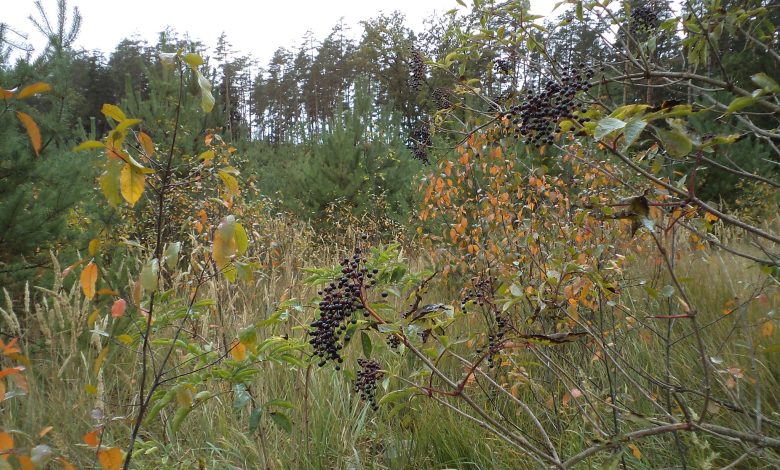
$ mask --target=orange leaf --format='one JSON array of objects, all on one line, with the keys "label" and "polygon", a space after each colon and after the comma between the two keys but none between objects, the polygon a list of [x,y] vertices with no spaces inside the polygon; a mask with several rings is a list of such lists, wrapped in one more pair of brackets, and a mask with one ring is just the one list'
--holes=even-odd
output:
[{"label": "orange leaf", "polygon": [[235,340],[231,348],[230,352],[232,357],[237,361],[243,361],[246,357],[246,347],[241,343]]},{"label": "orange leaf", "polygon": [[44,427],[39,433],[39,437],[42,438],[52,430],[53,430],[53,426],[46,426],[48,427]]},{"label": "orange leaf", "polygon": [[773,336],[772,335],[774,331],[774,325],[773,321],[769,320],[763,324],[761,331],[762,332],[762,336],[767,337]]},{"label": "orange leaf", "polygon": [[627,445],[630,450],[631,450],[632,454],[636,459],[640,460],[642,455],[641,451],[639,449],[636,445],[636,444],[631,443]]},{"label": "orange leaf", "polygon": [[111,316],[114,318],[119,318],[124,316],[127,304],[127,302],[123,299],[117,299],[113,304],[111,310]]},{"label": "orange leaf", "polygon": [[97,429],[85,434],[82,439],[88,445],[92,447],[97,447],[100,442],[100,437],[99,435],[101,430]]},{"label": "orange leaf", "polygon": [[121,468],[123,461],[123,454],[120,448],[110,448],[106,450],[98,451],[97,456],[100,463],[104,470],[118,470]]},{"label": "orange leaf", "polygon": [[138,132],[138,138],[144,150],[144,152],[147,157],[151,157],[154,153],[155,150],[153,142],[150,136],[142,132]]},{"label": "orange leaf", "polygon": [[19,338],[14,338],[6,345],[0,338],[0,351],[4,355],[9,356],[13,354],[21,353],[21,350],[15,346]]},{"label": "orange leaf", "polygon": [[16,366],[18,367],[8,368],[0,370],[0,379],[1,379],[7,376],[15,374],[19,374],[25,370],[25,368],[21,366]]},{"label": "orange leaf", "polygon": [[[14,442],[13,437],[11,434],[4,432],[0,432],[0,454],[4,452],[12,450],[14,447]],[[0,455],[1,459],[7,460],[9,455]]]},{"label": "orange leaf", "polygon": [[44,93],[49,91],[53,88],[48,83],[42,82],[38,82],[32,84],[25,87],[16,94],[16,98],[21,100],[29,97],[34,95]]},{"label": "orange leaf", "polygon": [[97,267],[94,262],[90,262],[84,269],[81,274],[80,279],[80,283],[84,294],[87,298],[91,300],[95,295],[95,289],[98,273]]},{"label": "orange leaf", "polygon": [[76,470],[75,466],[74,466],[68,461],[63,457],[56,458],[62,465],[66,470]]},{"label": "orange leaf", "polygon": [[13,92],[0,88],[0,99],[2,99],[6,100],[9,98],[13,97]]},{"label": "orange leaf", "polygon": [[42,145],[41,133],[39,128],[31,116],[25,113],[17,111],[16,114],[18,119],[22,123],[26,130],[36,155],[39,155]]},{"label": "orange leaf", "polygon": [[17,455],[16,458],[19,463],[21,470],[36,470],[36,466],[30,457],[26,455]]}]

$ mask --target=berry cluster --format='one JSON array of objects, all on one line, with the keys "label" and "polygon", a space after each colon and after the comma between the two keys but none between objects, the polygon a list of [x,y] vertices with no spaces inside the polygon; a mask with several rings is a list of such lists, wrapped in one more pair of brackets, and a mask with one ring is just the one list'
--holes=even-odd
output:
[{"label": "berry cluster", "polygon": [[649,33],[658,28],[660,22],[657,14],[654,8],[650,5],[643,5],[632,10],[630,17],[630,23],[629,30],[632,35],[641,35]]},{"label": "berry cluster", "polygon": [[445,89],[440,88],[436,88],[432,93],[431,97],[438,110],[448,108],[452,106],[449,96],[449,92]]},{"label": "berry cluster", "polygon": [[343,358],[340,353],[345,343],[352,338],[346,333],[348,323],[356,324],[359,312],[366,318],[369,314],[364,308],[361,298],[361,291],[373,286],[376,282],[374,275],[379,271],[375,270],[370,271],[365,266],[366,261],[363,257],[360,248],[356,248],[354,254],[351,258],[344,258],[341,262],[341,276],[318,293],[322,298],[319,306],[320,314],[318,318],[310,324],[311,329],[308,333],[311,337],[309,342],[314,348],[315,353],[320,359],[318,364],[321,368],[329,360],[337,362],[336,370],[340,369],[339,364],[343,363]]},{"label": "berry cluster", "polygon": [[379,363],[374,359],[358,359],[358,363],[361,369],[357,373],[355,381],[355,393],[359,393],[361,399],[368,402],[371,407],[374,411],[378,411],[378,406],[376,402],[376,396],[377,382],[385,375],[381,372]]},{"label": "berry cluster", "polygon": [[595,72],[581,63],[576,67],[572,67],[564,71],[559,81],[548,80],[544,83],[541,92],[526,91],[523,103],[511,107],[504,115],[509,130],[518,139],[522,137],[526,143],[537,146],[552,144],[554,135],[558,130],[558,123],[563,119],[575,120],[581,123],[589,118],[580,118],[573,113],[586,111],[585,105],[576,99],[576,95],[590,88],[589,80],[594,76]]},{"label": "berry cluster", "polygon": [[509,60],[501,58],[496,58],[493,63],[493,67],[495,72],[499,72],[508,75],[512,72],[512,64]]},{"label": "berry cluster", "polygon": [[506,316],[497,313],[495,317],[496,331],[488,334],[488,342],[487,346],[488,352],[488,363],[490,368],[495,367],[495,360],[500,352],[503,339],[509,329],[509,322]]},{"label": "berry cluster", "polygon": [[420,122],[413,132],[410,140],[409,147],[413,154],[414,158],[415,158],[426,164],[430,164],[428,149],[432,147],[432,141],[428,122]]},{"label": "berry cluster", "polygon": [[425,78],[425,65],[423,55],[417,50],[412,48],[411,54],[411,58],[409,66],[410,73],[409,84],[412,89],[416,91],[419,91]]},{"label": "berry cluster", "polygon": [[388,345],[392,350],[397,351],[401,344],[401,338],[396,334],[391,334],[387,337],[386,341]]},{"label": "berry cluster", "polygon": [[478,306],[482,307],[487,303],[490,305],[493,293],[493,286],[497,280],[492,276],[488,276],[484,277],[474,277],[472,280],[472,287],[466,290],[461,302],[461,308],[465,310],[469,301],[474,301]]}]

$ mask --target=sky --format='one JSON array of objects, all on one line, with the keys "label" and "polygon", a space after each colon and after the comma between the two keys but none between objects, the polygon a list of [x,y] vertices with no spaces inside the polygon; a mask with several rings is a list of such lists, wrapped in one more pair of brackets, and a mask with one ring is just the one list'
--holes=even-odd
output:
[{"label": "sky", "polygon": [[[81,31],[76,41],[75,47],[111,53],[117,43],[136,34],[154,44],[158,33],[170,25],[182,36],[187,33],[191,39],[199,40],[212,48],[221,33],[225,32],[235,51],[240,54],[250,54],[262,63],[267,62],[278,47],[296,47],[306,31],[311,30],[317,39],[324,38],[342,17],[355,36],[359,36],[359,21],[375,17],[381,12],[390,13],[396,9],[406,16],[408,26],[417,31],[423,30],[423,21],[435,12],[442,13],[459,6],[455,0],[260,0],[253,1],[229,0],[132,0],[125,2],[106,0],[68,0],[69,9],[77,5],[83,18]],[[0,0],[1,21],[22,32],[29,33],[28,41],[39,50],[46,41],[27,18],[32,14],[38,18],[34,0]],[[548,14],[557,0],[532,0],[532,13]],[[56,0],[41,0],[52,21],[56,21]]]}]

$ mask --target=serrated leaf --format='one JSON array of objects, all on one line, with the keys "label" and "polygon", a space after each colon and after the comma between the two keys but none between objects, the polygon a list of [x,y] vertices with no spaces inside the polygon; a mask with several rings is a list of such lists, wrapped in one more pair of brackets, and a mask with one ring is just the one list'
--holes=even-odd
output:
[{"label": "serrated leaf", "polygon": [[39,155],[42,145],[41,133],[38,126],[31,116],[25,113],[17,111],[16,116],[25,128],[36,155]]},{"label": "serrated leaf", "polygon": [[95,295],[95,290],[98,273],[97,265],[93,262],[90,262],[82,271],[80,278],[80,285],[86,298],[91,300]]},{"label": "serrated leaf", "polygon": [[27,86],[23,88],[16,94],[16,98],[20,100],[39,94],[44,93],[51,91],[52,87],[48,83],[42,82],[38,82]]},{"label": "serrated leaf", "polygon": [[660,129],[659,134],[665,149],[671,156],[679,158],[686,156],[693,150],[693,142],[683,133],[677,130],[666,131]]},{"label": "serrated leaf", "polygon": [[145,184],[145,176],[142,171],[129,164],[125,164],[122,168],[120,175],[120,188],[122,197],[127,201],[130,206],[134,206],[141,197],[143,193]]},{"label": "serrated leaf", "polygon": [[110,104],[104,104],[101,109],[101,113],[119,123],[126,120],[127,118],[122,110],[118,106]]},{"label": "serrated leaf", "polygon": [[626,126],[626,122],[612,117],[605,117],[599,121],[597,125],[594,133],[594,137],[598,140],[600,140],[612,132],[623,128]]}]

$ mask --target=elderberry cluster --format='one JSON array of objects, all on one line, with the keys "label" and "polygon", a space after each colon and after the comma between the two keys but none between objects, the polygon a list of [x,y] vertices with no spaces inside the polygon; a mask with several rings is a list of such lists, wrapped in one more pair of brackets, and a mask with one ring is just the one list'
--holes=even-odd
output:
[{"label": "elderberry cluster", "polygon": [[632,35],[640,35],[649,33],[655,30],[659,26],[660,20],[654,8],[650,5],[643,5],[632,10],[630,17],[630,23],[629,30]]},{"label": "elderberry cluster", "polygon": [[473,300],[477,305],[481,307],[488,303],[490,298],[492,298],[493,286],[496,281],[494,275],[482,278],[476,277],[472,279],[473,287],[466,290],[461,302],[461,308],[465,310],[469,301]]},{"label": "elderberry cluster", "polygon": [[493,63],[493,67],[495,72],[499,72],[508,75],[512,72],[512,64],[509,60],[501,58],[496,58]]},{"label": "elderberry cluster", "polygon": [[336,362],[336,370],[340,369],[339,364],[344,363],[340,352],[344,346],[351,338],[346,332],[349,323],[353,324],[357,323],[357,315],[361,313],[365,318],[369,315],[363,306],[361,299],[361,290],[369,288],[375,284],[374,276],[378,270],[369,271],[365,266],[366,261],[363,257],[360,248],[356,248],[353,257],[344,258],[341,262],[341,276],[317,294],[323,297],[319,305],[320,314],[318,318],[310,324],[309,341],[319,359],[318,365],[322,367],[330,360]]},{"label": "elderberry cluster", "polygon": [[501,349],[501,344],[509,328],[509,322],[506,316],[497,313],[495,317],[496,329],[494,332],[488,334],[488,342],[487,346],[488,352],[488,364],[490,368],[495,367],[495,361]]},{"label": "elderberry cluster", "polygon": [[431,95],[431,97],[438,110],[449,108],[453,105],[450,100],[448,90],[440,88],[436,88]]},{"label": "elderberry cluster", "polygon": [[411,54],[411,58],[409,66],[410,72],[409,84],[412,89],[416,91],[419,91],[425,78],[425,68],[424,59],[420,51],[412,48]]},{"label": "elderberry cluster", "polygon": [[392,334],[387,337],[386,341],[388,345],[392,350],[397,351],[401,344],[401,340],[399,336],[395,334]]},{"label": "elderberry cluster", "polygon": [[378,406],[376,402],[376,395],[377,383],[384,375],[380,368],[380,364],[374,359],[358,359],[358,363],[361,369],[357,373],[355,381],[355,393],[358,393],[363,401],[367,401],[374,411],[378,411]]},{"label": "elderberry cluster", "polygon": [[430,164],[428,149],[432,147],[432,142],[429,125],[427,122],[420,122],[413,132],[410,139],[409,147],[413,154],[414,158],[415,158],[426,164]]},{"label": "elderberry cluster", "polygon": [[504,115],[506,119],[508,131],[514,134],[515,138],[522,138],[528,144],[539,146],[553,143],[554,134],[558,131],[558,125],[561,120],[567,119],[585,123],[589,118],[581,118],[574,113],[585,112],[587,107],[576,99],[577,94],[590,88],[589,80],[594,76],[595,72],[581,63],[575,67],[571,67],[564,71],[559,81],[547,80],[540,91],[527,91],[522,103],[511,107]]}]

